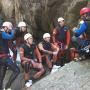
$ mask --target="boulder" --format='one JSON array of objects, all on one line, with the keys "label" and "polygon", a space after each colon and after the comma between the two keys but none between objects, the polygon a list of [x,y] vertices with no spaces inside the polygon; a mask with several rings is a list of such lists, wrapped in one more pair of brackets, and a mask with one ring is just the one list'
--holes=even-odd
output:
[{"label": "boulder", "polygon": [[23,90],[89,90],[90,88],[90,60],[84,60],[86,61],[75,62],[73,61],[68,64],[67,64],[63,67],[61,68],[56,72],[47,76],[41,80],[31,86],[31,88],[25,89]]}]

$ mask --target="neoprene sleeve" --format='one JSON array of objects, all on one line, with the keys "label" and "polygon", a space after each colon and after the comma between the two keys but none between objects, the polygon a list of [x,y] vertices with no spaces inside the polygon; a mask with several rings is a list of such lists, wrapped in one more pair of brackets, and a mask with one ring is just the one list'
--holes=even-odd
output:
[{"label": "neoprene sleeve", "polygon": [[85,32],[87,27],[85,23],[85,21],[82,25],[81,24],[79,29],[75,30],[76,35],[79,36]]},{"label": "neoprene sleeve", "polygon": [[5,32],[2,32],[2,38],[4,39],[8,39],[9,40],[14,38],[14,31],[10,31],[12,32],[9,34]]}]

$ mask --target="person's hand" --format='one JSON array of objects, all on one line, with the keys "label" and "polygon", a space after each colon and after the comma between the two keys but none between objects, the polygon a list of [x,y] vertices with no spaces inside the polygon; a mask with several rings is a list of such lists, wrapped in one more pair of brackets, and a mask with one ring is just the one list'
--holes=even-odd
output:
[{"label": "person's hand", "polygon": [[48,54],[53,54],[53,52],[52,51],[48,51]]},{"label": "person's hand", "polygon": [[65,49],[68,49],[68,46],[66,44]]},{"label": "person's hand", "polygon": [[78,28],[76,27],[75,26],[72,30],[75,34],[75,30]]},{"label": "person's hand", "polygon": [[23,61],[23,65],[25,63],[29,63],[29,61]]},{"label": "person's hand", "polygon": [[28,59],[29,62],[33,63],[35,62],[31,59]]},{"label": "person's hand", "polygon": [[57,55],[58,53],[58,51],[54,51],[53,54],[53,55]]}]

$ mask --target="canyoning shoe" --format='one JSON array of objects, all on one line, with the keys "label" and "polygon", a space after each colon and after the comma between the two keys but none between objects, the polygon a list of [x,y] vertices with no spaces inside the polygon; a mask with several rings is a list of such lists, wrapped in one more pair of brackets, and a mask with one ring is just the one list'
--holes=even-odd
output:
[{"label": "canyoning shoe", "polygon": [[32,80],[29,80],[29,81],[25,83],[25,87],[27,87],[27,88],[31,86],[32,84]]},{"label": "canyoning shoe", "polygon": [[62,66],[53,65],[53,67],[51,71],[51,74],[57,71],[58,71],[58,69]]},{"label": "canyoning shoe", "polygon": [[32,80],[29,80],[29,83],[32,83]]}]

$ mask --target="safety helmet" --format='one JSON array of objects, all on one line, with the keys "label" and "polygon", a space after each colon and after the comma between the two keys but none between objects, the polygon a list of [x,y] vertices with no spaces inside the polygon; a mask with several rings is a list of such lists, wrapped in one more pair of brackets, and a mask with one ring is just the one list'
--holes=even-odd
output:
[{"label": "safety helmet", "polygon": [[58,20],[58,22],[63,21],[65,19],[63,17],[59,17]]},{"label": "safety helmet", "polygon": [[8,29],[12,29],[13,26],[11,22],[5,21],[7,22],[5,22],[1,25],[4,27],[8,27]]},{"label": "safety helmet", "polygon": [[18,27],[24,27],[22,26],[26,27],[26,23],[22,21],[23,22],[19,22]]},{"label": "safety helmet", "polygon": [[90,12],[90,8],[85,7],[80,10],[80,15],[82,15],[86,13]]},{"label": "safety helmet", "polygon": [[24,35],[24,40],[26,40],[30,37],[31,37],[33,36],[29,33],[28,33]]},{"label": "safety helmet", "polygon": [[49,33],[45,33],[43,36],[43,40],[44,39],[48,37],[51,37]]}]

